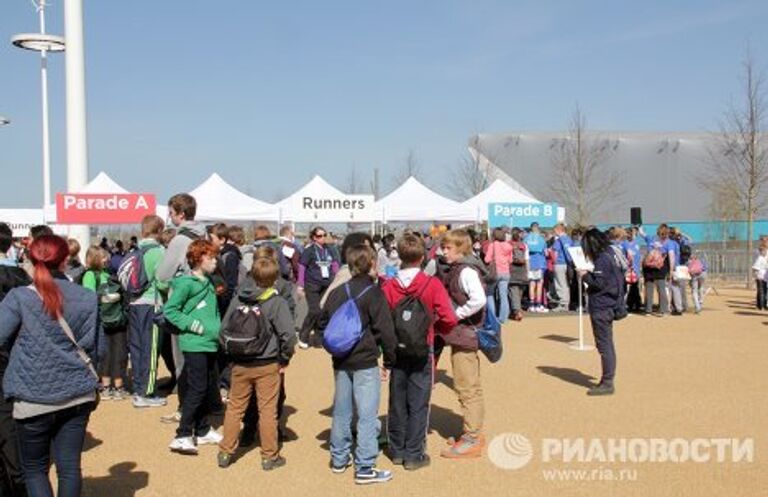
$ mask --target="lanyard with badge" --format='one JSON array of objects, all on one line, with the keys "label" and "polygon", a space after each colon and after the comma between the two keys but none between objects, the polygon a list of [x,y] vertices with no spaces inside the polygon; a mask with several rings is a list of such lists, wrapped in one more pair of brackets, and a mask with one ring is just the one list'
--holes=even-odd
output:
[{"label": "lanyard with badge", "polygon": [[325,258],[321,258],[317,244],[314,249],[316,258],[316,263],[320,269],[321,273],[321,277],[324,279],[330,279],[330,268],[332,260],[330,254],[326,248],[322,250],[326,253]]}]

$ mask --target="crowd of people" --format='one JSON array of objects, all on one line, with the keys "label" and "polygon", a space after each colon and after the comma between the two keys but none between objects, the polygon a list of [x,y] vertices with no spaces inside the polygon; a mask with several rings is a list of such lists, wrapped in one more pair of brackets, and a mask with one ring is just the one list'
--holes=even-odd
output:
[{"label": "crowd of people", "polygon": [[[540,313],[574,311],[585,304],[586,289],[579,290],[580,280],[569,248],[582,246],[585,232],[595,227],[573,229],[569,232],[563,224],[558,224],[551,231],[542,232],[537,223],[533,223],[528,230],[500,228],[492,230],[490,239],[481,232],[475,243],[475,253],[495,270],[495,283],[489,290],[489,303],[502,323],[508,319],[521,320],[525,312]],[[680,316],[688,312],[700,313],[703,306],[708,265],[705,256],[695,250],[691,239],[676,228],[661,223],[654,234],[647,234],[641,226],[615,226],[605,231],[619,260],[624,277],[625,302],[629,312],[647,316]],[[687,296],[690,291],[692,307]]]},{"label": "crowd of people", "polygon": [[[495,228],[489,234],[454,228],[427,234],[407,231],[399,236],[349,233],[342,240],[317,225],[303,244],[286,225],[274,237],[267,226],[256,226],[252,242],[247,242],[243,227],[219,223],[207,226],[195,220],[196,200],[188,194],[177,194],[168,201],[171,227],[156,215],[143,218],[138,237],[111,245],[107,239],[84,249],[75,241],[58,237],[46,226],[33,227],[27,244],[18,244],[7,225],[0,223],[0,363],[3,382],[0,428],[2,454],[0,495],[53,496],[48,476],[51,455],[56,463],[60,497],[80,495],[80,456],[89,416],[100,401],[129,399],[136,410],[168,406],[168,393],[176,389],[178,404],[160,420],[179,424],[169,447],[172,452],[196,455],[204,444],[218,446],[217,463],[223,469],[236,461],[237,448],[253,444],[258,432],[263,470],[270,471],[287,464],[280,452],[287,374],[295,348],[324,347],[332,357],[334,391],[330,443],[330,470],[341,474],[354,465],[354,481],[359,484],[386,482],[394,476],[376,464],[382,442],[392,462],[412,472],[430,464],[426,441],[435,368],[443,354],[450,363],[464,426],[439,455],[452,459],[479,458],[485,445],[484,426],[485,403],[480,372],[478,333],[491,317],[520,321],[528,313],[565,312],[587,303],[603,371],[601,381],[587,392],[590,396],[613,394],[616,359],[612,336],[613,322],[630,312],[680,315],[688,310],[687,290],[690,286],[694,312],[702,310],[707,265],[692,248],[691,241],[676,229],[661,225],[653,236],[640,227],[570,230],[561,224],[545,232],[535,222],[528,230]],[[388,381],[389,401],[385,434],[379,420],[379,400],[383,381]],[[580,247],[595,269],[576,268],[571,247]],[[297,326],[296,302],[304,299],[308,313]],[[225,415],[221,434],[210,425],[212,414]],[[164,362],[171,376],[162,384],[158,382],[159,360]],[[660,305],[654,307],[654,288]]]}]

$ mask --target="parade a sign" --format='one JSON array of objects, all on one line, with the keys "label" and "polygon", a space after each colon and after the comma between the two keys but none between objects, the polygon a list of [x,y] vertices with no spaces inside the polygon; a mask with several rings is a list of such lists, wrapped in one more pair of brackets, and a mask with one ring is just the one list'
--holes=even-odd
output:
[{"label": "parade a sign", "polygon": [[144,216],[156,213],[156,198],[154,194],[140,193],[115,194],[75,193],[58,193],[56,197],[56,223],[61,224],[132,224],[141,222]]}]

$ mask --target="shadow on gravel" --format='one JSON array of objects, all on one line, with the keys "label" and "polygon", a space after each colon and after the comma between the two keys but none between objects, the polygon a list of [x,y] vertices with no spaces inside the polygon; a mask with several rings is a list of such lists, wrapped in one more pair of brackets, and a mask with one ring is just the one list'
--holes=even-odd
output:
[{"label": "shadow on gravel", "polygon": [[101,497],[105,496],[116,497],[134,497],[137,491],[148,486],[149,478],[149,473],[144,471],[134,471],[137,465],[135,462],[123,462],[112,466],[109,470],[109,475],[100,477],[85,477],[83,480],[83,497]]},{"label": "shadow on gravel", "polygon": [[570,343],[574,342],[578,340],[577,338],[554,334],[546,335],[538,337],[543,340],[548,340],[563,343]]},{"label": "shadow on gravel", "polygon": [[585,374],[577,370],[570,368],[562,368],[547,366],[538,366],[537,369],[542,373],[559,379],[566,382],[585,387],[593,387],[596,383],[596,378],[590,375]]}]

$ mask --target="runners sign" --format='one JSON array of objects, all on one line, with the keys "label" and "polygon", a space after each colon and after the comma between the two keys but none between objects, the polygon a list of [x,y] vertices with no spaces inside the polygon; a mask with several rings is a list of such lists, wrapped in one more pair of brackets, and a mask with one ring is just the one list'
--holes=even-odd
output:
[{"label": "runners sign", "polygon": [[555,203],[489,203],[489,212],[488,223],[489,227],[529,227],[531,223],[537,222],[543,227],[551,227],[558,223],[558,205]]},{"label": "runners sign", "polygon": [[123,194],[67,193],[58,193],[56,197],[56,223],[61,224],[128,224],[139,223],[145,215],[156,214],[156,198],[154,194],[137,193]]},{"label": "runners sign", "polygon": [[356,223],[371,222],[375,220],[374,199],[373,195],[304,195],[296,197],[291,213],[293,222],[349,222]]}]

